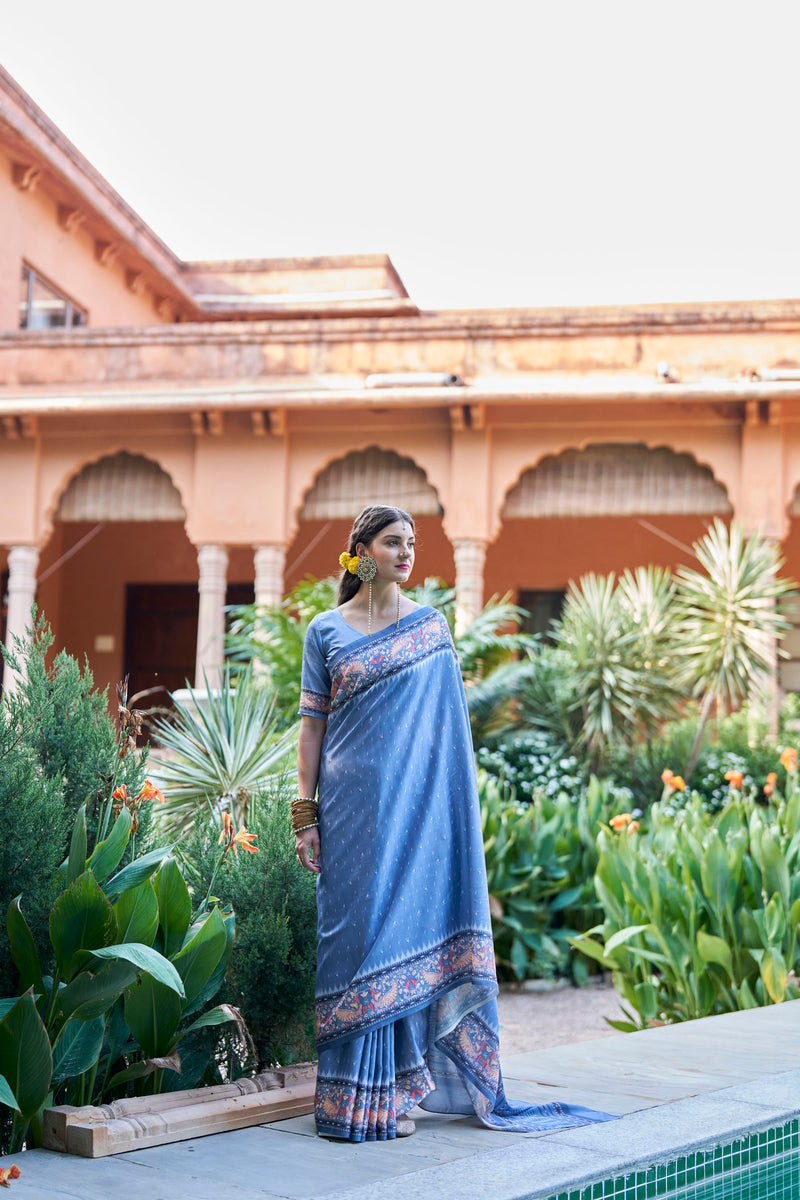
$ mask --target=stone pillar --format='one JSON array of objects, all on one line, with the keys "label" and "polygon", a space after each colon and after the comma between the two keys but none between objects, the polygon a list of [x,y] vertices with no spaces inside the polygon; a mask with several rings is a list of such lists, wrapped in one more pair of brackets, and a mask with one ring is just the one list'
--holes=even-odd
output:
[{"label": "stone pillar", "polygon": [[480,613],[483,607],[484,569],[487,541],[480,538],[455,538],[453,543],[456,573],[456,634],[462,633]]},{"label": "stone pillar", "polygon": [[284,545],[278,543],[254,545],[255,583],[255,602],[257,606],[270,607],[278,606],[283,598],[283,576],[285,564],[286,550]]},{"label": "stone pillar", "polygon": [[[15,636],[22,639],[31,622],[31,608],[35,600],[36,588],[36,575],[39,557],[38,547],[31,545],[16,545],[9,548],[8,563],[9,572],[8,587],[8,605],[6,635],[6,646],[13,651],[14,645],[13,640]],[[4,667],[3,676],[4,689],[8,694],[18,685],[18,674]]]},{"label": "stone pillar", "polygon": [[210,688],[220,687],[221,669],[224,659],[224,638],[225,626],[224,609],[226,597],[228,554],[225,546],[214,544],[198,545],[199,583],[199,604],[197,646],[195,674],[195,688],[204,690],[206,677]]}]

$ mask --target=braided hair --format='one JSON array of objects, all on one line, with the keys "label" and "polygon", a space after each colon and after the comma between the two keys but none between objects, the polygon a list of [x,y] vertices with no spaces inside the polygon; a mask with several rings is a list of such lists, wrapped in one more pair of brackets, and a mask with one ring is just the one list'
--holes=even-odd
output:
[{"label": "braided hair", "polygon": [[[414,521],[410,514],[397,507],[382,505],[371,505],[364,508],[355,519],[348,541],[348,551],[350,555],[355,555],[358,542],[369,547],[377,535],[389,525],[399,521],[405,522],[415,529]],[[345,569],[340,581],[337,602],[338,607],[355,596],[361,586],[361,580]]]}]

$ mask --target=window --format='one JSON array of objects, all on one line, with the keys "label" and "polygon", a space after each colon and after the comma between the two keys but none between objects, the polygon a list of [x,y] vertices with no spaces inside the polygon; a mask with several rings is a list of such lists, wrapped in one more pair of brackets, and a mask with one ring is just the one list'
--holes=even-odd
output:
[{"label": "window", "polygon": [[79,326],[87,323],[87,313],[71,299],[47,282],[30,267],[24,264],[22,268],[19,308],[19,328],[24,329],[42,329]]}]

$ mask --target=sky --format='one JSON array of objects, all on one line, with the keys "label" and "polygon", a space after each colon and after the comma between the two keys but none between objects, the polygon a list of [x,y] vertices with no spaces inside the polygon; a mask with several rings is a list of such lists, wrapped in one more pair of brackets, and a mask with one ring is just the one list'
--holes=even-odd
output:
[{"label": "sky", "polygon": [[166,243],[184,260],[388,252],[416,303],[424,309],[800,297],[800,157],[798,153],[800,5],[769,0],[482,0],[368,0],[137,0],[134,5],[105,0],[45,0],[0,5],[0,62]]}]

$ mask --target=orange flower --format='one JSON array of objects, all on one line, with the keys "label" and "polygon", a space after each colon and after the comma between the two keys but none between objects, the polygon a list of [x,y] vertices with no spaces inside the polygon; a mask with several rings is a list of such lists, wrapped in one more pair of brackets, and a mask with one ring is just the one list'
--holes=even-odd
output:
[{"label": "orange flower", "polygon": [[774,785],[768,783],[763,786],[763,793],[768,797],[772,795],[774,790]]},{"label": "orange flower", "polygon": [[684,780],[681,776],[676,775],[672,777],[670,782],[673,790],[678,790],[682,792],[686,792],[686,784]]},{"label": "orange flower", "polygon": [[128,792],[126,784],[122,784],[113,791],[113,798],[122,804],[123,803],[127,803],[128,799]]},{"label": "orange flower", "polygon": [[632,820],[628,826],[627,831],[629,835],[638,831],[640,827],[640,824],[638,820]]},{"label": "orange flower", "polygon": [[669,768],[665,768],[661,775],[662,782],[666,784],[670,783],[674,777],[673,772]]},{"label": "orange flower", "polygon": [[238,855],[238,846],[239,846],[251,853],[255,853],[260,852],[259,848],[250,844],[250,842],[256,839],[258,835],[247,833],[245,826],[242,826],[238,833],[232,839],[232,844],[235,854]]},{"label": "orange flower", "polygon": [[782,753],[780,757],[780,764],[790,773],[794,773],[797,771],[798,751],[793,748],[787,748]]},{"label": "orange flower", "polygon": [[777,774],[774,772],[769,772],[766,778],[766,783],[774,787],[777,782]]},{"label": "orange flower", "polygon": [[149,780],[145,780],[144,784],[137,797],[137,802],[150,801],[157,800],[161,803],[165,802],[165,798],[162,792],[152,784]]},{"label": "orange flower", "polygon": [[0,1186],[7,1187],[9,1186],[9,1181],[18,1179],[21,1175],[20,1169],[14,1164],[10,1167],[0,1169]]},{"label": "orange flower", "polygon": [[623,813],[615,816],[610,819],[609,823],[612,828],[618,831],[631,823],[632,819],[631,814],[627,813]]},{"label": "orange flower", "polygon": [[222,815],[222,820],[223,824],[221,833],[217,843],[220,844],[226,842],[229,847],[232,844],[234,835],[233,832],[233,818],[229,811],[224,811]]},{"label": "orange flower", "polygon": [[734,770],[729,770],[724,777],[726,781],[728,781],[731,789],[741,789],[743,782],[743,775],[741,772]]}]

